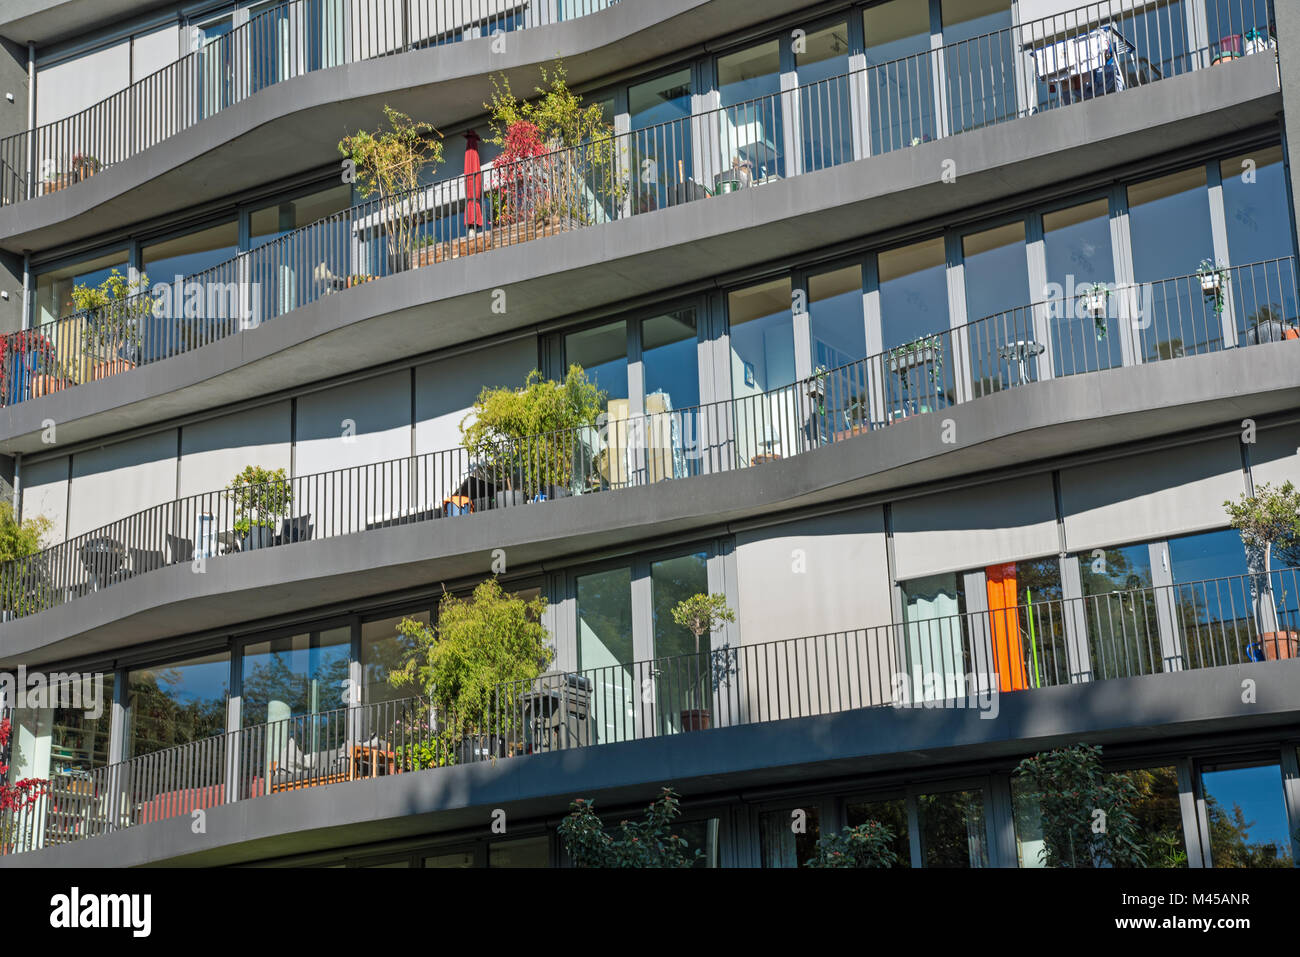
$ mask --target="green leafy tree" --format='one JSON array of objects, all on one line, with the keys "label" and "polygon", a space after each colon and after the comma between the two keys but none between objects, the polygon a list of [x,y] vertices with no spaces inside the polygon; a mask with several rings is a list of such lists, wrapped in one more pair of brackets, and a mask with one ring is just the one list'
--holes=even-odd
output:
[{"label": "green leafy tree", "polygon": [[9,501],[0,501],[0,598],[4,610],[21,615],[41,609],[44,588],[37,564],[28,560],[40,552],[53,524],[47,517],[38,515],[19,522]]},{"label": "green leafy tree", "polygon": [[411,618],[401,620],[397,630],[411,642],[414,650],[400,668],[388,676],[394,688],[414,688],[427,695],[441,715],[450,741],[457,741],[470,734],[507,732],[510,717],[519,713],[519,697],[531,689],[531,682],[546,670],[553,658],[549,635],[540,620],[547,606],[544,596],[528,600],[506,593],[494,577],[482,581],[467,600],[448,594],[440,601],[436,628]]},{"label": "green leafy tree", "polygon": [[1205,801],[1211,848],[1212,863],[1215,868],[1292,868],[1293,860],[1289,848],[1270,841],[1253,841],[1249,833],[1255,822],[1246,820],[1243,809],[1235,802],[1230,812],[1213,796],[1207,795]]},{"label": "green leafy tree", "polygon": [[234,477],[227,487],[227,493],[233,502],[237,517],[233,525],[235,532],[246,537],[253,528],[272,528],[280,517],[284,517],[292,503],[292,488],[284,468],[270,470],[257,466],[249,465]]},{"label": "green leafy tree", "polygon": [[700,652],[700,641],[703,636],[716,630],[724,623],[734,623],[735,615],[728,605],[725,595],[719,594],[697,594],[684,600],[674,607],[672,614],[675,623],[690,630],[695,639],[695,651]]},{"label": "green leafy tree", "polygon": [[1266,482],[1256,487],[1254,495],[1242,494],[1237,501],[1226,500],[1223,504],[1232,528],[1238,530],[1247,552],[1248,564],[1252,573],[1251,585],[1256,607],[1257,623],[1261,633],[1276,632],[1278,626],[1270,589],[1272,551],[1276,547],[1286,555],[1300,542],[1300,494],[1292,482],[1287,481],[1275,489]]},{"label": "green leafy tree", "polygon": [[1037,754],[1022,761],[1015,772],[1027,785],[1026,795],[1040,804],[1043,833],[1042,863],[1049,867],[1146,867],[1145,849],[1140,842],[1141,830],[1135,810],[1142,794],[1128,774],[1105,774],[1101,762],[1101,748],[1080,744]]},{"label": "green leafy tree", "polygon": [[423,217],[413,194],[420,186],[421,174],[428,164],[440,164],[444,156],[441,135],[427,122],[413,120],[410,116],[385,105],[383,111],[388,125],[373,132],[363,131],[345,136],[338,144],[339,152],[352,163],[356,190],[363,199],[378,196],[391,261],[394,269],[404,269],[412,265],[418,230]]},{"label": "green leafy tree", "polygon": [[149,285],[148,276],[142,273],[135,279],[130,279],[114,268],[104,280],[95,287],[79,283],[74,286],[71,296],[77,312],[86,314],[86,320],[80,329],[84,348],[106,358],[110,357],[120,349],[132,350],[140,344],[142,336],[141,323],[152,311],[152,301],[144,294]]},{"label": "green leafy tree", "polygon": [[574,865],[581,868],[691,868],[702,858],[701,850],[689,851],[687,841],[673,830],[672,824],[680,815],[679,798],[671,788],[664,788],[658,797],[647,809],[644,822],[620,821],[617,833],[611,833],[596,813],[592,802],[579,798],[571,803],[570,812],[558,827],[558,832]]},{"label": "green leafy tree", "polygon": [[552,487],[569,488],[572,484],[576,452],[582,439],[579,429],[594,426],[603,411],[605,396],[578,365],[571,365],[563,382],[544,379],[536,369],[529,374],[522,389],[484,387],[460,426],[463,445],[471,455],[492,468],[497,480],[510,488],[521,488],[531,495]]},{"label": "green leafy tree", "polygon": [[870,820],[853,827],[845,827],[841,833],[827,835],[819,839],[816,856],[807,861],[807,866],[814,868],[887,868],[896,866],[900,860],[893,846],[896,839],[896,833],[880,821]]}]

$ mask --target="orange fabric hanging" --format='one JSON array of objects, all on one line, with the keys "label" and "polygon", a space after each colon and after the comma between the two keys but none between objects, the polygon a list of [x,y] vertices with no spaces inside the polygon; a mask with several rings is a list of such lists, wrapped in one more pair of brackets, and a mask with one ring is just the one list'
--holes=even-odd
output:
[{"label": "orange fabric hanging", "polygon": [[1017,607],[1017,568],[1015,562],[986,567],[986,580],[992,635],[993,652],[999,676],[1000,691],[1024,690],[1029,687]]}]

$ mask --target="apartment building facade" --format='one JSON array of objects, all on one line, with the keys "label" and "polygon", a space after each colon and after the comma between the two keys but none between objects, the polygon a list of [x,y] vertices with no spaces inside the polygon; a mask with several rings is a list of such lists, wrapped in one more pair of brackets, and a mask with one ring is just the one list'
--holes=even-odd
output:
[{"label": "apartment building facade", "polygon": [[[1014,768],[1033,753],[1085,741],[1141,781],[1152,866],[1292,865],[1300,846],[1300,556],[1280,547],[1262,575],[1223,505],[1300,478],[1300,329],[1290,111],[1300,94],[1300,13],[1268,0],[887,0],[880,2],[313,0],[229,4],[20,0],[0,24],[0,287],[0,440],[15,514],[50,523],[41,551],[5,564],[0,642],[12,777],[49,781],[46,797],[7,822],[0,865],[562,866],[556,826],[576,796],[614,811],[643,806],[666,784],[683,794],[683,832],[711,866],[798,866],[823,835],[870,818],[892,825],[903,863],[917,867],[1038,867],[1043,832]],[[437,730],[436,719],[387,680],[407,649],[399,621],[435,621],[443,593],[464,594],[491,575],[517,595],[545,597],[552,667],[437,766],[419,770],[403,757]],[[509,217],[501,198],[516,181],[487,132],[493,77],[530,91],[558,56],[583,103],[601,106],[608,137],[554,152],[532,177],[577,196],[562,216]],[[529,487],[464,449],[460,427],[482,389],[562,376],[575,363],[606,393],[599,426],[519,440],[513,461],[565,461],[562,480]],[[445,157],[405,196],[363,197],[340,164],[339,139],[379,125],[386,105],[436,126]],[[225,485],[246,465],[285,470],[287,498],[254,548]],[[670,614],[675,600],[721,593],[735,613],[700,649]],[[87,311],[73,295],[113,272],[151,286]],[[399,219],[419,238],[415,254],[394,256],[390,238]]]}]

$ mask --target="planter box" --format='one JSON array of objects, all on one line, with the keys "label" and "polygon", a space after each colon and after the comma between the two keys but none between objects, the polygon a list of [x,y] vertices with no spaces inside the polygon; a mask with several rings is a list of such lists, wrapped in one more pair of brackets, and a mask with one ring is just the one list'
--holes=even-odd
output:
[{"label": "planter box", "polygon": [[909,353],[892,356],[889,361],[889,368],[891,372],[897,373],[901,371],[906,371],[919,366],[935,362],[938,357],[938,350],[932,347],[927,347]]},{"label": "planter box", "polygon": [[102,379],[134,368],[135,363],[127,359],[97,360],[92,367],[90,379],[95,380]]},{"label": "planter box", "polygon": [[707,709],[684,709],[681,713],[681,723],[684,731],[708,730],[711,725],[711,711]]},{"label": "planter box", "polygon": [[1261,634],[1260,639],[1263,646],[1266,660],[1282,660],[1300,657],[1300,632],[1271,632]]},{"label": "planter box", "polygon": [[64,388],[64,383],[57,376],[46,374],[38,374],[32,378],[31,393],[33,398],[39,397],[59,391]]}]

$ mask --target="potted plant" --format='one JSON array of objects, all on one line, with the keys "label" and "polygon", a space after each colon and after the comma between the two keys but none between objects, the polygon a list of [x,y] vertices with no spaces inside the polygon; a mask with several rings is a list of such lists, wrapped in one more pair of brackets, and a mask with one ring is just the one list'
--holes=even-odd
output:
[{"label": "potted plant", "polygon": [[1224,307],[1226,287],[1230,278],[1227,267],[1207,259],[1202,261],[1198,268],[1197,274],[1199,278],[1203,294],[1208,299],[1213,297],[1216,316],[1221,314]]},{"label": "potted plant", "polygon": [[1096,335],[1099,341],[1104,339],[1107,333],[1107,320],[1109,308],[1110,287],[1104,283],[1083,284],[1079,289],[1079,297],[1084,306],[1085,314],[1094,320]]},{"label": "potted plant", "polygon": [[826,387],[826,381],[829,375],[829,370],[823,365],[819,364],[815,369],[812,376],[809,380],[806,394],[816,404],[818,415],[825,415]]},{"label": "potted plant", "polygon": [[[676,624],[689,630],[694,637],[697,658],[701,653],[700,642],[703,635],[710,635],[724,623],[735,621],[735,615],[728,605],[724,595],[699,593],[678,603],[672,610],[672,617]],[[700,706],[703,695],[703,684],[707,672],[712,687],[713,670],[701,667],[699,679],[695,686],[696,708],[682,710],[681,719],[683,730],[688,731],[709,729],[711,722],[711,710]],[[713,657],[711,653],[707,656],[711,662]]]},{"label": "potted plant", "polygon": [[435,710],[435,719],[458,762],[469,761],[481,756],[503,757],[515,735],[524,697],[533,690],[533,682],[550,666],[554,656],[549,633],[540,622],[548,604],[543,596],[527,600],[505,591],[495,577],[482,581],[467,599],[445,593],[439,604],[435,626],[407,617],[397,627],[411,649],[400,666],[389,674],[389,683],[395,688],[427,694]]},{"label": "potted plant", "polygon": [[540,68],[541,83],[534,88],[535,100],[525,101],[516,98],[506,76],[494,77],[491,102],[483,105],[490,112],[491,142],[502,148],[492,167],[496,174],[494,200],[497,222],[526,231],[531,223],[552,233],[593,223],[598,209],[612,210],[621,204],[626,188],[620,141],[599,105],[584,106],[581,96],[568,89],[563,62],[557,59],[551,68]]},{"label": "potted plant", "polygon": [[72,161],[72,170],[77,180],[83,180],[92,176],[101,169],[101,165],[97,158],[89,154],[80,153],[73,156]]},{"label": "potted plant", "polygon": [[1300,657],[1300,632],[1279,629],[1271,582],[1271,554],[1274,546],[1289,547],[1300,541],[1300,494],[1292,482],[1288,481],[1275,489],[1266,482],[1257,487],[1254,495],[1242,494],[1236,502],[1230,500],[1223,502],[1231,527],[1239,531],[1245,548],[1256,621],[1266,661]]},{"label": "potted plant", "polygon": [[360,274],[348,275],[346,282],[346,287],[351,288],[372,281],[375,277],[370,275]]},{"label": "potted plant", "polygon": [[572,492],[575,466],[584,428],[594,427],[604,407],[605,395],[589,380],[582,368],[572,364],[563,382],[543,380],[539,371],[533,369],[522,388],[484,388],[460,425],[463,447],[490,472],[499,505],[514,505],[539,496],[549,498],[566,496]]},{"label": "potted plant", "polygon": [[284,468],[270,470],[250,464],[234,477],[226,488],[237,516],[232,529],[239,538],[241,551],[271,546],[274,542],[275,525],[285,514],[292,503],[292,488]]},{"label": "potted plant", "polygon": [[54,523],[46,517],[39,515],[20,521],[9,501],[0,501],[0,616],[4,620],[42,610],[45,597],[42,576],[31,567],[29,560],[41,552]]},{"label": "potted plant", "polygon": [[0,395],[4,405],[23,401],[29,395],[33,398],[45,395],[62,388],[62,381],[58,374],[59,364],[53,344],[44,334],[34,330],[23,330],[0,338]]},{"label": "potted plant", "polygon": [[142,273],[137,279],[128,279],[115,268],[98,286],[75,285],[72,294],[73,303],[78,313],[84,314],[81,329],[82,345],[93,361],[90,378],[99,379],[134,367],[142,339],[141,323],[150,313],[153,304],[145,293],[149,284],[148,276]]},{"label": "potted plant", "polygon": [[391,267],[396,272],[417,266],[417,238],[420,225],[433,211],[424,209],[415,197],[425,165],[441,163],[443,156],[441,134],[426,122],[418,121],[386,105],[383,110],[389,128],[345,136],[338,144],[338,150],[354,165],[356,190],[363,199],[378,196],[380,207],[377,213],[385,234]]}]

